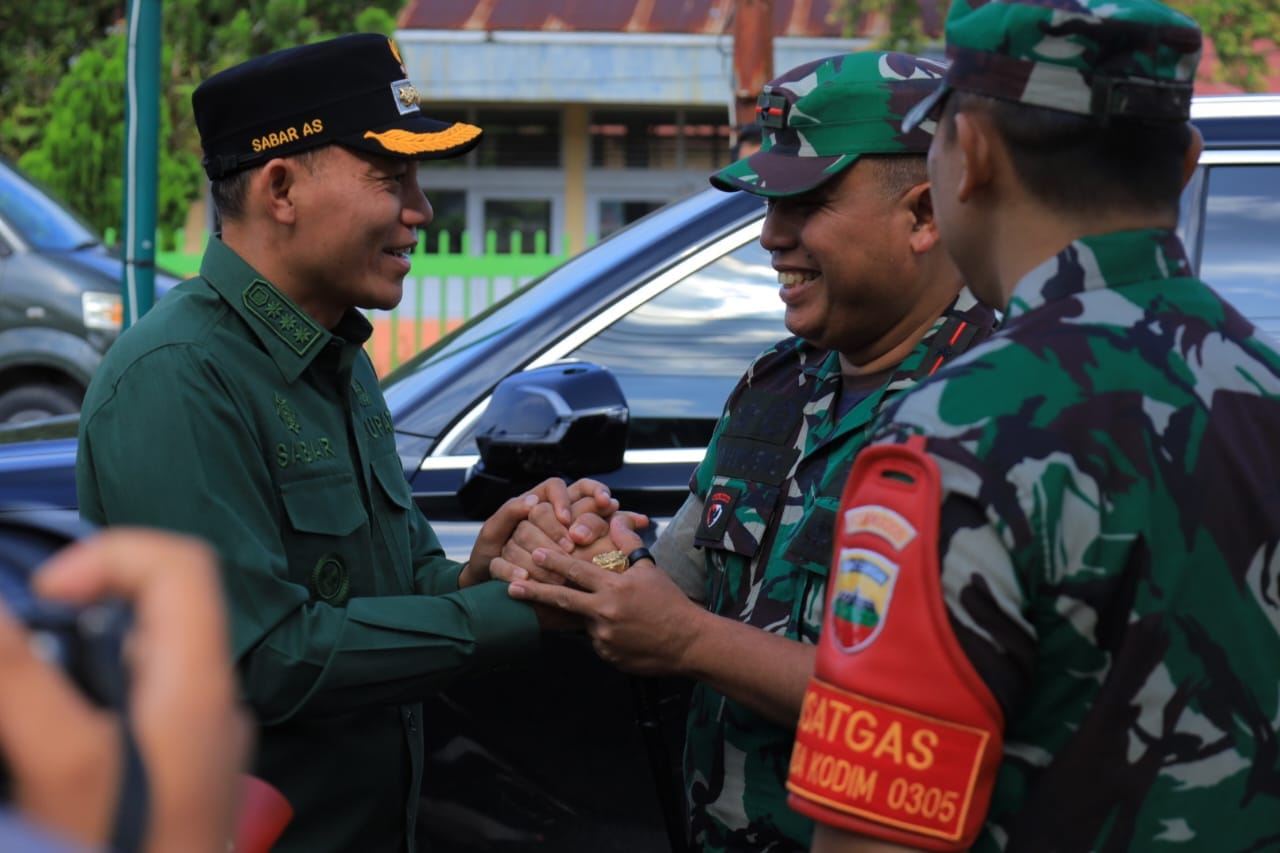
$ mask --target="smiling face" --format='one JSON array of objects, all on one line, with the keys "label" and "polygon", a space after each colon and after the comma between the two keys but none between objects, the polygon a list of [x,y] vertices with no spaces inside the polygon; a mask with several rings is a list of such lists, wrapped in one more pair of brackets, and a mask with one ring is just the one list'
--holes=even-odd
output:
[{"label": "smiling face", "polygon": [[303,167],[295,170],[295,183],[291,191],[296,210],[291,244],[294,248],[288,273],[291,284],[285,291],[321,324],[331,329],[349,308],[391,309],[401,301],[404,277],[410,270],[409,254],[417,242],[418,231],[432,220],[432,210],[418,183],[417,162],[381,157],[334,146],[323,149]]},{"label": "smiling face", "polygon": [[936,300],[923,298],[929,278],[921,272],[912,237],[923,225],[911,198],[919,194],[890,191],[877,173],[880,163],[861,160],[814,190],[794,196],[770,200],[760,244],[769,251],[781,285],[780,296],[785,305],[786,329],[815,345],[840,352],[852,366],[867,366],[902,343],[934,309]]}]

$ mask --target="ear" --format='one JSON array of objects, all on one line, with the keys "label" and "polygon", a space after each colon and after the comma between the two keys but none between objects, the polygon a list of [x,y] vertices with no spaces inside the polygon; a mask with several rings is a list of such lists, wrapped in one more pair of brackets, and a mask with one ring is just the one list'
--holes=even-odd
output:
[{"label": "ear", "polygon": [[297,180],[297,162],[276,157],[267,163],[256,177],[255,186],[269,216],[281,224],[293,224],[296,217],[296,210],[294,194]]},{"label": "ear", "polygon": [[995,132],[985,117],[976,113],[957,111],[954,117],[956,138],[955,143],[958,148],[960,173],[957,183],[957,198],[961,203],[970,200],[974,194],[990,184],[995,174]]},{"label": "ear", "polygon": [[903,202],[912,216],[912,231],[909,241],[912,251],[921,255],[932,249],[938,240],[938,232],[933,208],[930,183],[924,182],[913,187],[904,195]]},{"label": "ear", "polygon": [[1184,189],[1197,168],[1204,144],[1203,136],[1197,127],[1193,124],[1189,124],[1191,136],[1187,150],[1184,155],[1182,185]]}]

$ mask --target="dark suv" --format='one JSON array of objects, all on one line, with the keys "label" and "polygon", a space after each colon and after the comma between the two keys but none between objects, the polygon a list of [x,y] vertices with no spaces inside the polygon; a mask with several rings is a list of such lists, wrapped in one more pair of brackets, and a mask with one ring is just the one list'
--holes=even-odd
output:
[{"label": "dark suv", "polygon": [[[776,275],[758,241],[765,209],[756,197],[707,190],[651,214],[520,290],[407,363],[384,383],[404,469],[418,500],[452,556],[465,559],[479,524],[472,517],[492,500],[468,500],[486,437],[486,413],[498,384],[510,376],[569,359],[603,366],[616,378],[630,412],[622,467],[598,473],[625,505],[662,517],[678,507],[730,389],[753,355],[784,334]],[[646,853],[676,846],[681,822],[677,755],[681,746],[684,684],[678,680],[629,679],[599,661],[581,637],[552,635],[532,663],[456,683],[427,701],[428,755],[421,836],[438,853],[505,850]],[[1197,99],[1193,115],[1207,142],[1200,167],[1184,194],[1180,228],[1198,270],[1264,330],[1280,336],[1280,99],[1274,96]],[[74,438],[0,446],[0,501],[37,500],[74,509]],[[535,435],[522,458],[518,437],[506,450],[509,458],[554,459]],[[566,420],[590,413],[563,410]]]},{"label": "dark suv", "polygon": [[[120,333],[122,264],[84,223],[14,165],[0,157],[0,423],[25,421],[78,411],[86,386],[102,355]],[[157,292],[165,292],[177,282],[171,276],[157,274]]]}]

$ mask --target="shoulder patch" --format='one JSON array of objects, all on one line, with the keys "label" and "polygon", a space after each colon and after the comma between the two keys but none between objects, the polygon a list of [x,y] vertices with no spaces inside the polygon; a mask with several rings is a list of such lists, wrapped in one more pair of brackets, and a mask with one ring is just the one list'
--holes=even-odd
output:
[{"label": "shoulder patch", "polygon": [[837,645],[843,652],[854,653],[868,646],[876,639],[884,625],[900,567],[878,553],[860,548],[849,548],[840,550],[830,597],[831,626],[835,631]]},{"label": "shoulder patch", "polygon": [[916,528],[902,515],[886,507],[877,505],[864,505],[853,507],[843,513],[843,529],[846,536],[862,533],[876,534],[890,543],[895,550],[902,551],[917,535]]},{"label": "shoulder patch", "polygon": [[323,338],[323,330],[311,317],[303,312],[266,281],[257,278],[243,291],[242,298],[247,309],[256,316],[285,344],[299,356],[304,356],[314,344]]}]

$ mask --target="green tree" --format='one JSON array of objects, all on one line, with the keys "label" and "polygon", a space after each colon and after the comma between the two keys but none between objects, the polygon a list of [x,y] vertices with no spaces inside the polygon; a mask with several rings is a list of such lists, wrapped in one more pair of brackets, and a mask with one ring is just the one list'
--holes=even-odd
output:
[{"label": "green tree", "polygon": [[1280,52],[1280,0],[1166,0],[1169,4],[1195,19],[1206,37],[1212,39],[1219,61],[1215,76],[1219,80],[1239,87],[1245,91],[1267,91],[1267,73],[1266,54]]},{"label": "green tree", "polygon": [[49,0],[40,3],[27,0],[10,0],[0,5],[0,153],[15,160],[43,135],[48,105],[54,89],[69,68],[71,60],[97,41],[120,19],[124,5],[120,0]]},{"label": "green tree", "polygon": [[[61,194],[99,229],[118,226],[122,203],[125,58],[122,33],[128,0],[13,0],[0,9],[0,153],[18,161]],[[162,13],[161,124],[159,147],[159,229],[167,235],[184,225],[188,206],[199,198],[203,187],[198,133],[191,113],[190,98],[195,86],[213,73],[261,53],[359,30],[391,34],[404,0],[367,0],[364,8],[355,10],[348,0],[165,0]]]},{"label": "green tree", "polygon": [[[1219,60],[1215,73],[1217,79],[1247,91],[1266,91],[1267,54],[1280,51],[1280,0],[1164,0],[1170,5],[1195,19],[1207,38],[1211,38]],[[876,48],[918,53],[931,45],[940,47],[941,24],[949,7],[949,0],[832,0],[832,15],[841,22],[845,36],[873,34]],[[875,27],[878,33],[867,33],[868,26]]]},{"label": "green tree", "polygon": [[[49,100],[46,125],[39,139],[18,161],[19,165],[56,191],[101,232],[118,225],[122,211],[126,66],[125,35],[117,33],[82,51],[58,83]],[[163,232],[171,232],[183,224],[189,203],[200,191],[198,159],[189,152],[176,149],[170,144],[173,134],[169,103],[160,100],[157,218]]]}]

